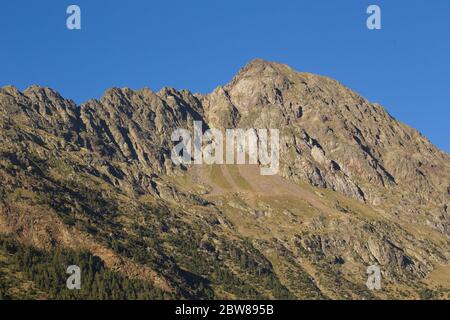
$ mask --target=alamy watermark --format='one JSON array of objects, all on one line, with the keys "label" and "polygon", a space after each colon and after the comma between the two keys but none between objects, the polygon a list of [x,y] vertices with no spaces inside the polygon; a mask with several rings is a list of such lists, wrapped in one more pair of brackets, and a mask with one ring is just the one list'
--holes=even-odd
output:
[{"label": "alamy watermark", "polygon": [[66,24],[67,29],[72,30],[80,30],[81,28],[81,10],[79,6],[77,5],[71,5],[67,7],[66,12],[66,13],[70,15],[67,17]]},{"label": "alamy watermark", "polygon": [[276,129],[226,129],[225,134],[219,129],[211,128],[203,132],[202,121],[194,121],[194,126],[193,133],[186,129],[177,128],[171,135],[172,142],[180,142],[172,148],[171,159],[175,165],[206,164],[257,164],[261,165],[260,172],[263,175],[273,175],[278,173],[279,167],[279,131]]},{"label": "alamy watermark", "polygon": [[80,290],[81,288],[81,270],[78,266],[74,265],[69,265],[65,273],[70,274],[66,282],[66,285],[69,290],[73,290],[75,289]]},{"label": "alamy watermark", "polygon": [[381,8],[377,5],[369,5],[366,11],[368,15],[369,13],[370,15],[366,21],[366,25],[369,30],[380,30],[381,28]]},{"label": "alamy watermark", "polygon": [[[81,30],[81,10],[80,6],[72,4],[67,7],[66,12],[69,16],[67,17],[66,24],[67,29],[72,30]],[[366,21],[366,25],[369,30],[381,30],[381,10],[380,6],[372,4],[367,7],[366,12],[369,16]]]},{"label": "alamy watermark", "polygon": [[380,290],[381,288],[381,270],[379,266],[375,265],[370,265],[367,269],[368,278],[366,284],[368,288],[368,289],[372,290],[377,289],[375,290]]}]

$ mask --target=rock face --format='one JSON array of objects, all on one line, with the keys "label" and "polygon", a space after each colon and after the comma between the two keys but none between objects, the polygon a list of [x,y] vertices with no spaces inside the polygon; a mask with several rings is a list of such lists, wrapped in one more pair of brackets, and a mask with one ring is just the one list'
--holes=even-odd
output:
[{"label": "rock face", "polygon": [[[284,151],[282,156],[283,176],[293,179],[307,180],[315,185],[332,189],[373,204],[388,201],[386,193],[391,194],[401,190],[409,194],[414,207],[421,202],[434,203],[436,208],[445,204],[448,199],[445,191],[450,177],[450,159],[448,154],[439,150],[418,132],[394,119],[380,105],[371,103],[335,81],[324,77],[303,73],[299,73],[284,65],[255,60],[241,70],[231,83],[224,87],[222,95],[229,98],[230,105],[227,109],[237,109],[240,120],[237,126],[248,127],[270,127],[282,129]],[[207,111],[206,118],[211,117]]]},{"label": "rock face", "polygon": [[[208,198],[194,179],[186,186],[177,179],[186,174],[185,167],[175,167],[170,158],[172,146],[171,133],[177,128],[192,129],[194,120],[203,121],[205,128],[263,128],[280,130],[280,176],[288,183],[307,184],[318,194],[327,191],[322,202],[340,215],[339,219],[320,221],[323,211],[315,204],[304,210],[320,211],[318,216],[298,227],[290,239],[282,239],[269,227],[261,226],[258,232],[266,234],[265,240],[255,238],[251,248],[260,256],[269,256],[264,248],[278,252],[283,266],[294,272],[302,270],[306,278],[317,279],[317,272],[327,273],[322,259],[344,266],[351,262],[361,266],[372,263],[386,266],[395,283],[414,274],[423,279],[434,270],[436,264],[447,264],[450,184],[450,155],[438,149],[417,131],[396,120],[380,105],[371,103],[333,79],[295,71],[285,65],[255,59],[242,69],[231,82],[206,95],[166,88],[156,93],[150,90],[108,89],[100,100],[91,100],[79,106],[51,89],[33,86],[21,92],[13,87],[0,88],[0,192],[2,204],[0,227],[5,232],[13,232],[21,239],[41,247],[69,246],[69,233],[77,238],[76,245],[91,248],[95,242],[111,248],[105,236],[116,233],[118,224],[123,227],[121,238],[127,239],[131,221],[145,218],[147,197],[154,206],[163,206],[176,217],[165,222],[162,217],[155,218],[155,225],[176,238],[183,232],[199,233],[203,247],[226,259],[234,259],[228,252],[246,249],[245,234],[238,228],[227,210],[250,212],[260,221],[277,217],[277,210],[284,219],[297,219],[290,208],[277,209],[267,202],[264,209],[256,207],[243,197],[233,202],[223,192],[214,198]],[[176,270],[185,268],[220,285],[216,277],[178,264],[182,253],[161,248],[153,250],[152,259],[171,262],[173,274],[161,271],[161,264],[146,263],[166,289],[171,285],[181,292],[188,292]],[[359,295],[350,285],[342,292],[323,283],[314,288],[322,297],[341,298]],[[19,217],[38,205],[48,211],[51,218],[38,220],[39,228]],[[289,281],[271,269],[293,296],[303,297]],[[87,226],[96,230],[88,244],[82,238]],[[291,263],[289,259],[308,261],[317,266]],[[252,281],[239,265],[242,281]],[[224,206],[226,202],[239,204],[241,210]],[[350,207],[342,206],[334,197],[351,203]],[[221,297],[244,295],[224,291]],[[226,239],[240,238],[239,243],[228,244]],[[369,218],[358,216],[366,209],[370,211]],[[63,237],[59,224],[68,225]],[[178,218],[190,221],[181,227]],[[352,278],[348,283],[365,283]],[[388,224],[394,218],[397,229]],[[420,286],[418,279],[414,284],[416,292]],[[41,236],[32,235],[35,228]],[[263,243],[272,236],[270,244]]]}]

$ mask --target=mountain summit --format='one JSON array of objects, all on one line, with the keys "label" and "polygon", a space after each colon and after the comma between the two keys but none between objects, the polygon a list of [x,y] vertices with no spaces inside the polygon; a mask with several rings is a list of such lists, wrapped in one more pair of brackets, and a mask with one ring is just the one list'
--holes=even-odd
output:
[{"label": "mountain summit", "polygon": [[[22,92],[11,86],[0,88],[0,229],[2,243],[13,243],[18,248],[32,248],[37,255],[48,256],[57,251],[82,259],[82,251],[99,259],[104,273],[113,272],[136,292],[150,286],[158,298],[300,298],[315,299],[448,297],[450,274],[448,265],[450,173],[450,155],[438,149],[420,133],[395,119],[381,106],[370,102],[333,79],[296,71],[285,65],[257,59],[247,64],[230,82],[205,95],[165,88],[158,92],[115,88],[107,90],[100,100],[91,100],[79,106],[49,88],[33,86]],[[260,177],[252,165],[207,165],[175,166],[171,160],[171,133],[178,128],[192,129],[193,121],[202,121],[207,129],[255,128],[278,129],[280,133],[280,172],[274,177]],[[39,274],[30,273],[14,257],[22,251],[11,252],[5,244],[0,254],[5,262],[6,277],[32,284],[19,288],[6,284],[0,293],[20,298],[19,292],[33,288],[46,298],[70,298],[64,290],[43,285]],[[366,287],[366,268],[372,265],[380,266],[383,278],[383,290],[373,291]],[[89,287],[82,297],[91,298],[102,290]],[[119,298],[106,291],[100,298]],[[41,260],[43,268],[54,260]],[[17,269],[24,274],[22,278],[12,271]]]}]

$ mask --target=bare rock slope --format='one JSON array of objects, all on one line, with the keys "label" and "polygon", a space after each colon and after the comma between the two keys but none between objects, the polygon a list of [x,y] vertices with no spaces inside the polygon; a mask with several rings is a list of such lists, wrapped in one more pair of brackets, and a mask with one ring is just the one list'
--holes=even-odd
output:
[{"label": "bare rock slope", "polygon": [[[85,249],[100,257],[108,267],[130,278],[148,281],[173,297],[218,298],[250,297],[269,298],[391,298],[432,296],[444,299],[450,287],[448,281],[450,166],[450,155],[436,148],[420,133],[395,119],[381,106],[370,102],[332,79],[296,71],[285,65],[255,59],[242,69],[231,82],[206,95],[166,88],[156,93],[149,90],[109,89],[100,100],[91,100],[80,106],[49,88],[33,86],[21,92],[13,87],[2,87],[0,93],[0,232],[9,234],[22,243],[50,251],[60,248]],[[175,167],[171,160],[171,134],[175,128],[192,129],[194,120],[203,121],[205,128],[267,128],[280,130],[280,174],[269,178],[256,175],[253,166],[209,166]],[[367,265],[381,265],[385,284],[381,291],[369,291],[365,285]]]}]

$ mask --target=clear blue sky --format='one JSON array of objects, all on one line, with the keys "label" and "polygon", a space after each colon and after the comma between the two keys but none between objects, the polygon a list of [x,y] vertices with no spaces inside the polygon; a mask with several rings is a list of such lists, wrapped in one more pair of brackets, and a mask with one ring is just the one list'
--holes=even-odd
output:
[{"label": "clear blue sky", "polygon": [[[450,0],[371,0],[313,0],[308,1],[292,0],[229,0],[225,1],[211,0],[131,0],[125,1],[103,0],[46,0],[32,1],[3,1],[0,10],[0,86],[11,84],[22,90],[34,83],[51,87],[80,104],[91,98],[100,98],[105,89],[112,86],[138,88],[147,86],[156,91],[165,86],[205,93],[219,85],[227,83],[241,66],[256,57],[288,64],[298,70],[330,76],[360,93],[371,101],[384,105],[393,116],[419,130],[441,148],[450,152]],[[66,27],[66,7],[71,4],[80,5],[82,12],[82,31],[69,31]],[[369,4],[378,4],[382,11],[382,30],[372,32],[366,28],[366,9]]]}]

